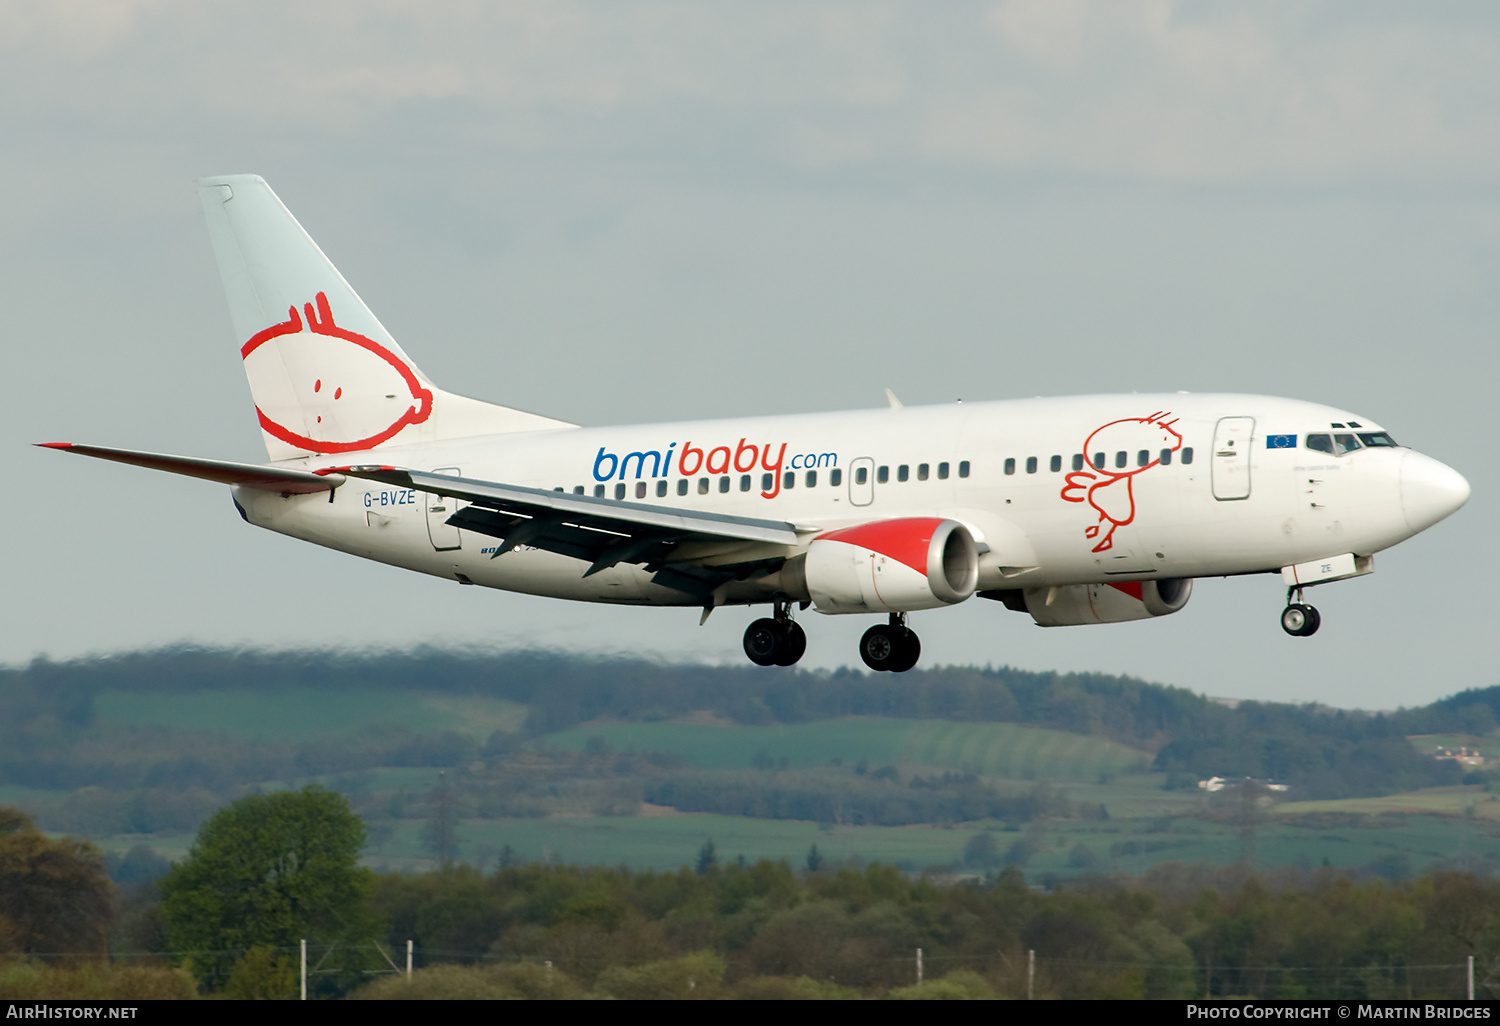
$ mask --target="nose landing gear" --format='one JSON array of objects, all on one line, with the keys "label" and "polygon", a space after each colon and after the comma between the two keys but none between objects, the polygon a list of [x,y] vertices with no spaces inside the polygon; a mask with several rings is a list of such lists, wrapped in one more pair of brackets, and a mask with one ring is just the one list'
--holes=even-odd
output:
[{"label": "nose landing gear", "polygon": [[1311,636],[1318,630],[1321,622],[1320,614],[1315,608],[1302,602],[1302,588],[1288,588],[1288,605],[1281,613],[1281,626],[1288,635],[1299,637]]},{"label": "nose landing gear", "polygon": [[774,618],[761,618],[751,623],[744,634],[744,650],[752,662],[762,666],[792,666],[804,655],[806,647],[806,636],[802,629],[791,618],[788,602],[779,601],[774,604]]},{"label": "nose landing gear", "polygon": [[862,638],[859,647],[860,655],[867,666],[876,671],[905,672],[915,665],[920,655],[920,642],[917,635],[907,627],[905,613],[891,613],[889,625],[877,625],[869,629]]}]

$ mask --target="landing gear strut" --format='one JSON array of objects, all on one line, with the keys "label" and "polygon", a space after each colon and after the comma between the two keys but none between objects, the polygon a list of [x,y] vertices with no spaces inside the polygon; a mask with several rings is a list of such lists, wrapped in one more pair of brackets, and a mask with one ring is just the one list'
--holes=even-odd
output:
[{"label": "landing gear strut", "polygon": [[904,672],[915,665],[920,655],[920,643],[917,635],[907,627],[905,613],[891,613],[889,625],[877,625],[869,629],[862,638],[859,647],[860,655],[867,666],[876,671]]},{"label": "landing gear strut", "polygon": [[791,619],[789,602],[777,601],[774,605],[774,617],[757,619],[749,625],[744,636],[744,650],[752,662],[762,666],[792,666],[803,656],[806,648],[806,636],[802,629]]},{"label": "landing gear strut", "polygon": [[1281,625],[1284,631],[1291,636],[1304,637],[1310,636],[1318,630],[1321,622],[1320,614],[1315,608],[1302,602],[1302,588],[1288,588],[1288,604],[1281,614]]}]

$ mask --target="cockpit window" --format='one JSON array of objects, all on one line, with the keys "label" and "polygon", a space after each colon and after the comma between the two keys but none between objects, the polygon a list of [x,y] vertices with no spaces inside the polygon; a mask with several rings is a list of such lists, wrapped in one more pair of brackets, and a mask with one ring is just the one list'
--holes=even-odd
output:
[{"label": "cockpit window", "polygon": [[1358,437],[1363,444],[1368,447],[1397,447],[1398,445],[1387,432],[1375,432],[1373,433],[1360,433]]},{"label": "cockpit window", "polygon": [[1332,455],[1340,456],[1356,450],[1362,447],[1361,442],[1372,447],[1387,447],[1396,445],[1387,434],[1380,432],[1357,435],[1350,433],[1312,433],[1307,435],[1305,443],[1307,449]]}]

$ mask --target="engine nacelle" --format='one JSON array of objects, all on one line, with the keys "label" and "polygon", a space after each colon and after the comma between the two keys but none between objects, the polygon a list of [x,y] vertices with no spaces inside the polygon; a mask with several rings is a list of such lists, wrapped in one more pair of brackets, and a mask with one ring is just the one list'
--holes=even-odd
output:
[{"label": "engine nacelle", "polygon": [[800,568],[808,596],[820,612],[833,614],[905,611],[940,607],[964,601],[974,593],[978,579],[978,550],[972,534],[962,523],[944,518],[904,518],[872,522],[820,535],[812,541]]},{"label": "engine nacelle", "polygon": [[1056,588],[1030,588],[1023,591],[1025,609],[1038,624],[1046,627],[1121,622],[1144,619],[1176,613],[1187,604],[1192,588],[1191,578],[1086,585],[1075,585]]}]

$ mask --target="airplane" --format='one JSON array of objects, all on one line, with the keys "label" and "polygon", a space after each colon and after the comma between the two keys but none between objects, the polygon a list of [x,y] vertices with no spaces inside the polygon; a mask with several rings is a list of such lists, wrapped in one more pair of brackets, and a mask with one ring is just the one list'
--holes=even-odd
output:
[{"label": "airplane", "polygon": [[237,175],[201,179],[200,195],[269,461],[258,465],[55,441],[43,446],[231,485],[233,504],[248,523],[333,549],[465,584],[578,601],[702,609],[700,624],[719,606],[770,605],[744,632],[745,654],[761,666],[793,666],[807,649],[795,611],[885,616],[860,639],[859,656],[872,670],[902,672],[917,664],[921,646],[907,615],[980,597],[1049,627],[1143,620],[1180,612],[1200,577],[1280,573],[1288,591],[1280,623],[1289,636],[1310,637],[1322,622],[1303,590],[1373,572],[1375,554],[1421,532],[1465,505],[1470,486],[1456,470],[1404,446],[1364,415],[1307,401],[1242,394],[1095,395],[905,407],[887,390],[888,405],[872,410],[592,428],[461,396],[439,388],[418,369],[261,177]]}]

